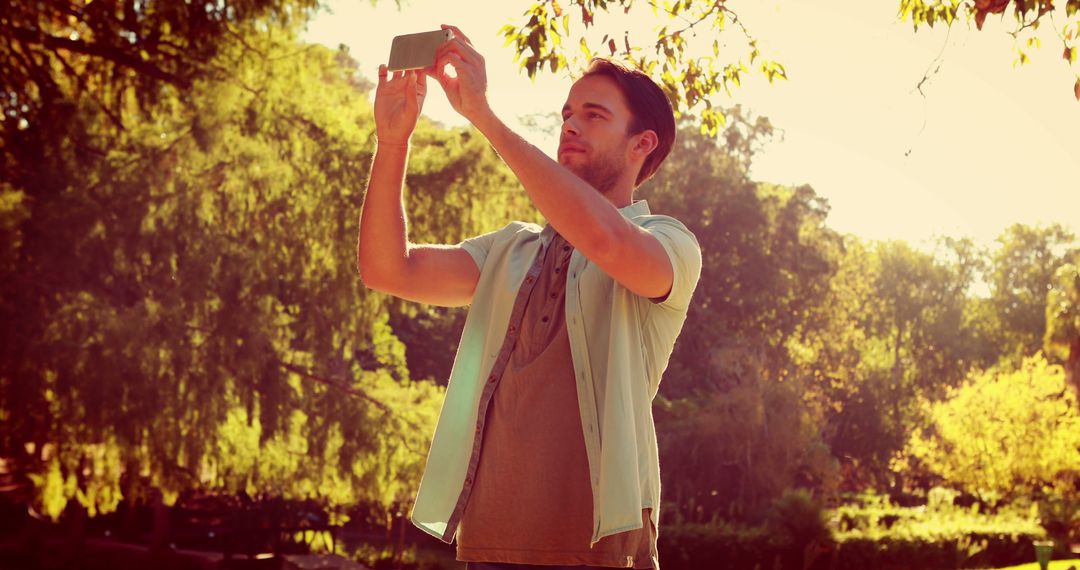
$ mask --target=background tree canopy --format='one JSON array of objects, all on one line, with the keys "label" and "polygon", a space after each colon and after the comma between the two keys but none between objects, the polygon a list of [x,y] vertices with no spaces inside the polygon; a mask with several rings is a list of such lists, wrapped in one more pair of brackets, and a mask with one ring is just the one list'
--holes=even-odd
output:
[{"label": "background tree canopy", "polygon": [[[171,503],[183,490],[206,489],[320,499],[338,511],[366,500],[388,511],[412,499],[442,391],[430,382],[411,382],[403,347],[388,324],[398,305],[357,285],[354,268],[357,208],[374,147],[368,80],[358,77],[348,54],[298,43],[294,31],[313,6],[306,3],[215,4],[215,10],[155,3],[125,14],[128,5],[74,7],[59,3],[40,10],[22,9],[5,23],[12,64],[24,74],[6,74],[3,173],[3,263],[2,450],[24,473],[35,474],[41,510],[56,517],[69,499],[77,499],[92,512],[112,510],[122,496],[138,499],[153,489]],[[478,137],[423,124],[409,175],[428,192],[417,199],[421,239],[455,241],[482,231],[528,205],[524,196],[513,192],[509,172]],[[78,47],[47,38],[78,38]]]}]

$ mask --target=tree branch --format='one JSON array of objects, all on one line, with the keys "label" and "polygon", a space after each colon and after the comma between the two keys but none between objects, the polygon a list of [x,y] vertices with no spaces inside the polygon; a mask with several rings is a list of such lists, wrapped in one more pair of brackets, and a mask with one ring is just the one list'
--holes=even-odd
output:
[{"label": "tree branch", "polygon": [[[416,431],[421,431],[420,426],[404,418],[387,405],[369,395],[363,391],[343,384],[343,382],[314,375],[300,367],[278,360],[279,365],[283,368],[300,376],[370,402],[385,413],[394,417]],[[409,451],[415,454],[423,455],[408,444],[403,435],[398,435],[403,446]]]},{"label": "tree branch", "polygon": [[315,375],[304,369],[296,365],[284,362],[279,360],[280,366],[288,371],[293,372],[305,378],[330,387],[351,395],[361,398],[371,403],[386,413],[393,413],[393,411],[389,406],[369,395],[364,391],[345,385],[339,381]]},{"label": "tree branch", "polygon": [[43,32],[15,26],[10,26],[14,38],[27,45],[40,45],[52,51],[65,50],[76,53],[99,57],[110,61],[152,78],[172,84],[182,88],[190,88],[191,82],[188,78],[166,71],[131,54],[110,46],[53,36]]},{"label": "tree branch", "polygon": [[87,86],[83,76],[77,72],[62,54],[56,53],[57,59],[73,78],[74,77],[82,92],[86,93],[98,106],[103,113],[111,120],[120,131],[126,130],[121,118],[110,110]]}]

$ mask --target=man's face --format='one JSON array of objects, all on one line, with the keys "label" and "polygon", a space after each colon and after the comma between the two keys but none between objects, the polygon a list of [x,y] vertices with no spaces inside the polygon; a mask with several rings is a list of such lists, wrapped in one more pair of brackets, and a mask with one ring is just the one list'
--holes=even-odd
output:
[{"label": "man's face", "polygon": [[558,161],[602,193],[608,193],[628,170],[628,153],[631,137],[628,132],[632,116],[622,94],[613,79],[602,75],[581,77],[572,87],[562,111],[563,123],[558,151]]}]

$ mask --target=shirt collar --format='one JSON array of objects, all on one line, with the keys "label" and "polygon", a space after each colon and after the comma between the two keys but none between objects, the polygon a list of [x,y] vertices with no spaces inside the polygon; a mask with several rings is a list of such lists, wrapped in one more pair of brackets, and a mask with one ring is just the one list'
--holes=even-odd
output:
[{"label": "shirt collar", "polygon": [[635,200],[630,204],[619,209],[619,210],[625,217],[632,218],[641,215],[647,215],[651,213],[650,209],[646,200]]}]

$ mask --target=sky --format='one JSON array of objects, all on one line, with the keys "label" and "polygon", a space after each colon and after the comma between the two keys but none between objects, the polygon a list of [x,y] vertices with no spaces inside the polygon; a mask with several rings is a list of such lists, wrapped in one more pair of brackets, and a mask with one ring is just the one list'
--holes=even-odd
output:
[{"label": "sky", "polygon": [[[929,250],[936,236],[969,237],[988,247],[1008,225],[1061,223],[1080,234],[1080,106],[1071,89],[1080,63],[1071,68],[1061,57],[1062,45],[1051,25],[1040,28],[1041,49],[1030,50],[1031,62],[1018,67],[1009,19],[988,18],[982,32],[965,23],[913,32],[911,24],[897,18],[898,0],[730,0],[727,4],[758,40],[763,56],[783,63],[790,78],[770,85],[758,72],[745,77],[741,88],[713,98],[721,108],[740,104],[754,116],[767,116],[781,134],[755,157],[751,173],[755,180],[789,185],[809,184],[830,203],[829,227],[867,239],[899,239]],[[551,135],[525,127],[520,117],[559,110],[573,80],[563,71],[529,80],[514,62],[514,52],[497,32],[505,23],[524,24],[522,14],[532,2],[513,0],[468,3],[427,0],[403,0],[400,9],[393,0],[332,0],[308,27],[304,39],[334,47],[345,43],[367,77],[374,80],[378,65],[386,61],[393,35],[438,29],[442,23],[458,25],[486,59],[489,103],[503,120],[546,153],[553,154],[558,143]],[[623,28],[645,40],[658,22],[642,1],[629,17],[597,15],[596,28],[621,37]],[[437,84],[432,81],[423,114],[450,127],[468,124],[449,105]],[[721,55],[741,53],[740,36],[725,32]],[[918,93],[916,87],[927,71],[940,66]],[[694,40],[711,45],[712,38],[703,32]]]}]

